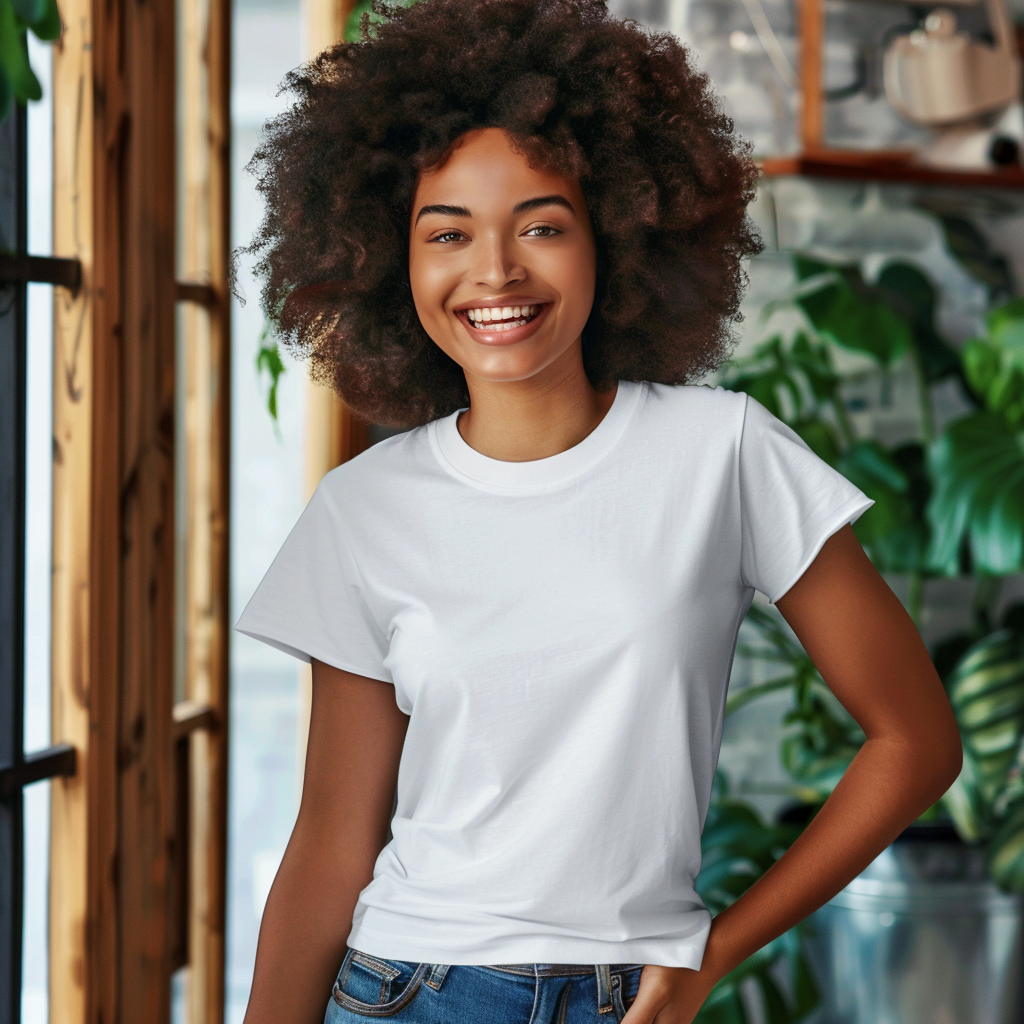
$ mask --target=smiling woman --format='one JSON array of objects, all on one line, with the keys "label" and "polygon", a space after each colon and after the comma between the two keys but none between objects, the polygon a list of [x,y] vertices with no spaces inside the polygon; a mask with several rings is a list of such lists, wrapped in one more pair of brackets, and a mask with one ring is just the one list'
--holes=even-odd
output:
[{"label": "smiling woman", "polygon": [[[873,503],[752,397],[693,382],[723,358],[741,287],[740,258],[757,247],[744,215],[753,169],[677,41],[610,18],[600,0],[419,0],[362,43],[337,46],[291,78],[301,102],[273,125],[262,153],[269,213],[259,238],[267,308],[345,399],[377,420],[413,425],[326,473],[235,627],[312,665],[313,699],[300,814],[265,909],[246,1024],[333,1024],[392,1015],[410,1024],[689,1024],[720,979],[839,890],[950,783],[959,768],[959,740],[947,699],[911,621],[861,550],[849,525]],[[868,739],[827,805],[774,867],[713,920],[696,887],[738,628],[757,589],[775,601]]]}]

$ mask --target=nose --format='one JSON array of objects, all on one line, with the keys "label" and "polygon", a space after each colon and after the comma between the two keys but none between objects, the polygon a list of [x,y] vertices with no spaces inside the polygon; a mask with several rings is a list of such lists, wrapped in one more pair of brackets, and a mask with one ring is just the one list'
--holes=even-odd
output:
[{"label": "nose", "polygon": [[476,260],[473,270],[476,285],[498,291],[511,284],[523,280],[526,275],[525,269],[518,260],[514,246],[498,234],[478,239],[475,249]]}]

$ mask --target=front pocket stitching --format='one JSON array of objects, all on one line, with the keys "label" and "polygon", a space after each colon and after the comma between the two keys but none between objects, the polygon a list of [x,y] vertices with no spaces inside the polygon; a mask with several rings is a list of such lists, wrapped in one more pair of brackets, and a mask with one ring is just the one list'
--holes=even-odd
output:
[{"label": "front pocket stitching", "polygon": [[410,1002],[418,990],[421,982],[430,964],[424,963],[418,965],[404,990],[393,1000],[387,1003],[369,1004],[356,999],[344,992],[336,982],[331,995],[339,1005],[350,1010],[355,1013],[366,1016],[384,1016],[394,1014]]},{"label": "front pocket stitching", "polygon": [[401,974],[401,970],[387,962],[360,951],[353,951],[352,962],[358,963],[367,968],[378,971],[388,981],[392,981]]}]

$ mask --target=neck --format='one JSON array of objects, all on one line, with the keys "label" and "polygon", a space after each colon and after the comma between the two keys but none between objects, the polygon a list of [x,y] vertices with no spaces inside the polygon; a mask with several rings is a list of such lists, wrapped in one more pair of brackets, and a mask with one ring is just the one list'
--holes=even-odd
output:
[{"label": "neck", "polygon": [[561,359],[544,370],[522,381],[498,382],[481,380],[467,375],[471,407],[459,416],[457,425],[463,440],[478,452],[496,460],[514,462],[530,461],[551,457],[579,444],[601,422],[614,400],[616,389],[600,393],[594,389],[584,371],[578,346],[566,354],[575,358]]}]

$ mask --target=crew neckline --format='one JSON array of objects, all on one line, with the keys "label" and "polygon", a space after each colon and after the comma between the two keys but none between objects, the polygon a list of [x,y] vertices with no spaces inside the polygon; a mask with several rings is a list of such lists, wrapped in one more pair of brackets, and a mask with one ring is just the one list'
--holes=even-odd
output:
[{"label": "crew neckline", "polygon": [[574,446],[564,451],[542,459],[518,462],[498,460],[478,452],[464,440],[457,427],[458,415],[469,407],[463,407],[451,414],[428,424],[429,439],[435,455],[444,468],[475,486],[502,491],[523,491],[549,489],[574,479],[597,463],[613,448],[624,432],[636,409],[643,391],[643,383],[619,380],[615,397],[606,414],[590,433]]}]

